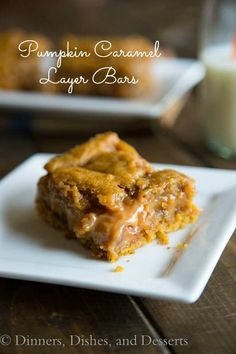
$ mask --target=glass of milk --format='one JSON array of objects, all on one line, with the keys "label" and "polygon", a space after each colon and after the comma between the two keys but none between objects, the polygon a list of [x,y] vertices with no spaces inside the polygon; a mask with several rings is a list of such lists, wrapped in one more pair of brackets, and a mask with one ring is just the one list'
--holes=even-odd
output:
[{"label": "glass of milk", "polygon": [[200,53],[200,57],[205,66],[206,74],[201,90],[202,117],[207,141],[210,148],[224,158],[236,158],[236,0],[208,0],[205,5],[202,32],[202,44]]}]

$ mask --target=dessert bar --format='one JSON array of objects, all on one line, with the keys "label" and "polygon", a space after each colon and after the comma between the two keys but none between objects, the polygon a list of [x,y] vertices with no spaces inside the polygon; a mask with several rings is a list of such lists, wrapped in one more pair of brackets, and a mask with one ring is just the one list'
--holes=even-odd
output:
[{"label": "dessert bar", "polygon": [[41,178],[38,184],[38,192],[36,202],[38,211],[42,217],[54,227],[61,229],[70,237],[78,239],[83,245],[92,250],[94,255],[115,262],[120,256],[132,253],[138,248],[156,239],[163,244],[168,244],[168,233],[182,228],[187,224],[195,221],[200,212],[193,202],[195,191],[194,179],[173,170],[156,170],[144,159],[139,155],[135,149],[123,141],[114,132],[108,132],[96,136],[85,143],[77,146],[62,155],[52,158],[45,166],[47,174]]}]

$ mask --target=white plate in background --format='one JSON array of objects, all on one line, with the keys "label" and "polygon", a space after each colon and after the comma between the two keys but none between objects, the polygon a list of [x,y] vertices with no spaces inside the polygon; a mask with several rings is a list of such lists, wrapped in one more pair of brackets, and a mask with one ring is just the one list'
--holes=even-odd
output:
[{"label": "white plate in background", "polygon": [[[75,240],[69,240],[64,237],[63,232],[55,230],[42,221],[36,212],[34,202],[37,182],[40,176],[44,174],[43,165],[52,156],[47,154],[36,154],[27,160],[12,172],[0,181],[0,276],[10,278],[38,281],[120,293],[190,302],[197,300],[204,288],[217,262],[236,226],[236,172],[229,170],[154,164],[156,168],[173,168],[183,172],[195,178],[198,191],[196,199],[196,204],[205,210],[195,225],[191,225],[181,231],[170,234],[170,246],[159,245],[155,241],[137,250],[135,254],[123,257],[118,261],[114,263],[96,259]],[[188,242],[188,248],[180,252],[176,246],[180,242]],[[120,273],[112,272],[117,265],[124,266],[124,271]]]},{"label": "white plate in background", "polygon": [[169,109],[174,105],[192,88],[203,79],[205,71],[203,65],[199,61],[192,59],[172,58],[166,59],[157,59],[153,67],[153,75],[156,79],[156,88],[152,90],[151,94],[137,98],[129,99],[125,99],[91,96],[84,96],[64,94],[51,94],[31,92],[0,90],[0,107],[16,109],[43,111],[54,111],[66,113],[76,113],[101,114],[105,117],[126,116],[153,118],[161,117]]}]

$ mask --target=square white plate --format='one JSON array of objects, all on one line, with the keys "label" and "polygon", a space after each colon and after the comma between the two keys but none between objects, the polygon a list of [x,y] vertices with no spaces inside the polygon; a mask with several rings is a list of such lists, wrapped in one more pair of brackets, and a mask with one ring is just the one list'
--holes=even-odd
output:
[{"label": "square white plate", "polygon": [[[125,99],[91,96],[80,96],[65,94],[47,94],[31,92],[9,91],[0,90],[0,106],[7,108],[27,109],[41,111],[54,111],[66,113],[77,113],[102,114],[104,118],[111,119],[118,116],[126,116],[138,118],[155,118],[160,117],[175,104],[192,88],[204,78],[204,67],[199,61],[192,59],[177,58],[171,59],[157,59],[154,63],[152,70],[156,85],[152,92],[135,99]],[[75,119],[83,117],[80,115],[74,115]]]},{"label": "square white plate", "polygon": [[[159,168],[175,168],[196,178],[198,191],[196,203],[205,209],[197,224],[188,227],[182,231],[170,234],[170,248],[154,242],[136,251],[134,255],[124,257],[114,264],[92,258],[90,252],[81,247],[78,241],[65,239],[63,233],[53,229],[42,221],[35,211],[34,202],[37,179],[44,174],[43,165],[51,155],[45,154],[36,154],[27,160],[7,176],[0,183],[0,276],[4,277],[39,281],[121,293],[154,297],[152,298],[172,299],[187,302],[193,302],[200,296],[214,268],[236,225],[236,171],[165,165],[154,165]],[[188,248],[181,252],[176,245],[184,241],[189,244]],[[119,273],[112,272],[118,264],[125,268],[123,272]]]}]

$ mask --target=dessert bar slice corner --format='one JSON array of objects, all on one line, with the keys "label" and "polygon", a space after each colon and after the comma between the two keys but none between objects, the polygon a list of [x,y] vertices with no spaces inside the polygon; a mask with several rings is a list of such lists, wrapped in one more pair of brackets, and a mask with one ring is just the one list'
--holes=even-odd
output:
[{"label": "dessert bar slice corner", "polygon": [[114,132],[108,132],[96,136],[85,143],[77,146],[64,154],[53,158],[45,166],[47,174],[40,179],[38,185],[38,192],[36,200],[37,208],[41,216],[54,227],[63,229],[66,234],[79,240],[83,245],[92,250],[95,256],[115,262],[120,256],[132,253],[138,248],[156,238],[161,243],[168,243],[167,233],[175,231],[196,220],[199,211],[193,202],[195,187],[193,179],[181,173],[171,170],[155,171],[151,165],[137,153],[135,149],[123,141]]}]

